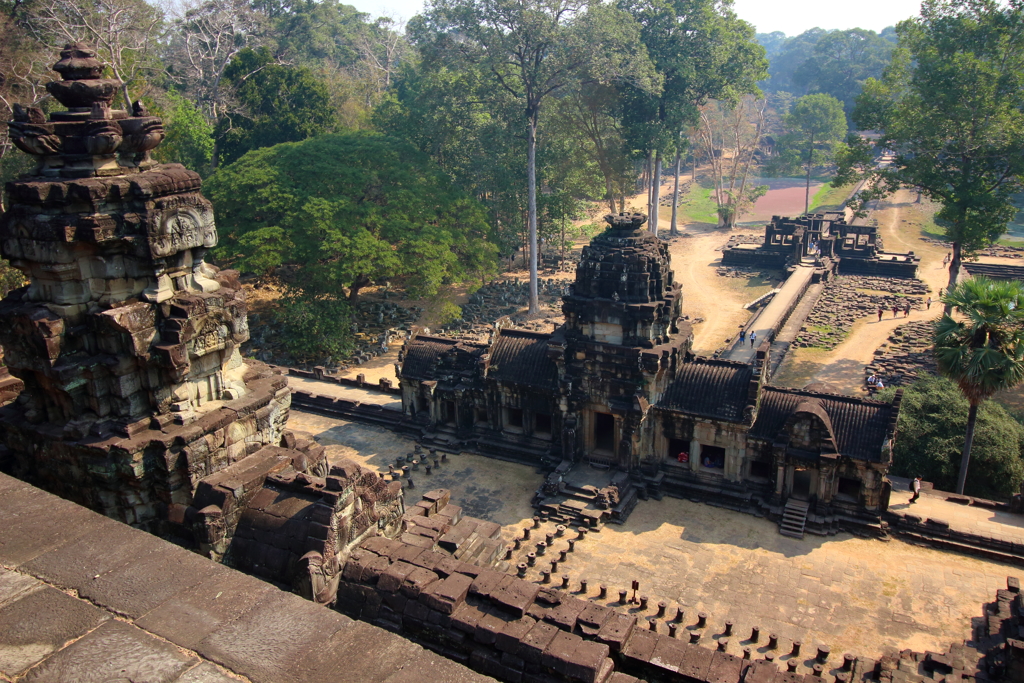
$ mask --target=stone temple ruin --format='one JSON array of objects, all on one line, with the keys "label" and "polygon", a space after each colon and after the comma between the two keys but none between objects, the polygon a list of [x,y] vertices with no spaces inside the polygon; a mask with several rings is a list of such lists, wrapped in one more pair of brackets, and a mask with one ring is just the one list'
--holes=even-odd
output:
[{"label": "stone temple ruin", "polygon": [[805,530],[831,534],[841,528],[876,534],[889,497],[886,480],[900,399],[892,404],[835,394],[822,385],[796,391],[767,384],[769,344],[762,343],[752,364],[693,356],[691,326],[680,318],[682,288],[674,281],[667,245],[643,227],[647,217],[637,214],[608,215],[609,229],[585,248],[572,291],[564,297],[565,324],[548,334],[500,328],[489,345],[420,335],[407,343],[400,376],[406,427],[419,425],[429,443],[473,449],[485,455],[513,459],[554,469],[535,503],[550,518],[583,523],[623,520],[640,497],[671,495],[702,499],[779,520],[784,533],[802,536]]},{"label": "stone temple ruin", "polygon": [[325,600],[349,549],[367,536],[396,530],[404,509],[400,485],[344,462],[329,468],[321,445],[285,429],[291,397],[285,376],[261,362],[243,361],[237,347],[248,338],[245,298],[235,272],[206,265],[203,254],[218,241],[211,204],[200,194],[200,176],[177,164],[156,165],[148,156],[164,137],[161,121],[136,106],[132,113],[109,108],[119,84],[100,77],[103,67],[89,48],[72,43],[54,68],[63,78],[47,88],[68,109],[45,118],[41,110],[18,108],[10,126],[13,143],[39,160],[34,174],[8,184],[9,209],[0,217],[0,254],[25,273],[30,283],[0,301],[0,338],[7,368],[0,380],[8,399],[20,388],[20,395],[0,410],[0,465],[4,471],[126,523],[164,535],[181,537],[214,558]]},{"label": "stone temple ruin", "polygon": [[[877,659],[812,651],[814,675],[773,663],[776,636],[753,629],[740,656],[728,651],[731,621],[714,649],[699,643],[708,615],[697,613],[697,625],[685,625],[683,607],[629,608],[604,588],[552,578],[558,559],[539,584],[508,564],[544,518],[558,524],[538,546],[624,518],[638,499],[663,493],[712,501],[781,520],[783,532],[877,531],[899,399],[893,404],[841,396],[816,385],[797,391],[767,384],[769,345],[759,346],[753,364],[695,357],[666,245],[644,229],[642,214],[610,216],[608,230],[584,254],[572,290],[563,298],[566,323],[548,334],[501,328],[487,344],[419,336],[406,346],[399,377],[405,418],[389,426],[449,452],[457,448],[544,466],[552,473],[537,494],[538,515],[508,546],[495,523],[466,516],[444,489],[429,492],[407,509],[402,474],[382,475],[342,459],[328,463],[325,448],[285,428],[292,395],[280,370],[240,357],[239,347],[248,337],[246,302],[236,274],[204,263],[218,236],[199,176],[176,164],[154,164],[148,153],[163,140],[162,124],[136,105],[131,113],[110,108],[119,83],[101,78],[102,66],[88,47],[71,43],[55,67],[63,78],[48,89],[68,110],[45,117],[40,109],[19,107],[11,124],[12,141],[39,161],[34,173],[7,185],[8,209],[0,216],[0,254],[24,272],[29,284],[0,301],[0,470],[400,636],[508,683],[811,683],[826,673],[838,683],[1024,680],[1024,642],[1017,640],[1024,607],[1013,577],[988,607],[976,646]],[[171,620],[178,631],[242,630],[282,601],[256,599],[240,608],[236,595],[212,607],[232,577],[222,573],[196,594],[171,567],[191,567],[181,574],[210,572],[198,562],[178,565],[182,549],[139,542],[137,532],[117,534],[49,496],[0,474],[5,500],[27,507],[5,519],[0,558],[17,582],[57,568],[73,569],[53,584],[107,606],[102,592],[130,601],[178,590]],[[380,633],[291,612],[276,623],[287,633],[263,650],[277,629],[235,634],[244,652],[168,637],[161,646],[181,659],[186,649],[230,667],[232,661],[278,660],[293,647],[311,660],[294,662],[297,670],[330,670],[337,651],[385,653]],[[390,683],[424,680],[438,673],[408,670],[372,678]],[[437,681],[481,680],[455,663]],[[237,666],[251,681],[299,680]],[[113,621],[106,631],[137,632],[138,620]],[[238,612],[236,624],[210,624],[213,613]],[[47,587],[43,593],[77,604],[77,597]],[[349,669],[329,680],[370,680]],[[112,552],[132,557],[123,572]]]},{"label": "stone temple ruin", "polygon": [[826,212],[794,218],[775,216],[765,227],[764,239],[759,243],[731,245],[723,251],[723,265],[748,266],[781,269],[800,262],[803,258],[811,256],[814,246],[821,262],[832,273],[914,278],[921,259],[911,252],[906,254],[885,252],[876,226],[848,225],[842,212]]}]

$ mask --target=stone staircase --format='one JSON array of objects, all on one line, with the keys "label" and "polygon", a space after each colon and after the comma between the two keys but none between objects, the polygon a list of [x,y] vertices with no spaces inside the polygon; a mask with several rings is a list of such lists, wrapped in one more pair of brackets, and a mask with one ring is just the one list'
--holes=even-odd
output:
[{"label": "stone staircase", "polygon": [[[567,526],[585,526],[591,529],[598,529],[606,522],[623,523],[635,507],[639,499],[638,490],[627,474],[622,472],[614,474],[610,482],[618,487],[619,501],[611,508],[602,508],[599,503],[600,489],[592,485],[573,485],[567,481],[558,486],[558,491],[546,495],[543,488],[535,495],[534,506],[545,520]],[[563,463],[549,479],[563,473],[567,463]]]},{"label": "stone staircase", "polygon": [[809,502],[800,500],[790,497],[785,506],[783,516],[780,523],[780,534],[799,539],[803,539],[809,507]]}]

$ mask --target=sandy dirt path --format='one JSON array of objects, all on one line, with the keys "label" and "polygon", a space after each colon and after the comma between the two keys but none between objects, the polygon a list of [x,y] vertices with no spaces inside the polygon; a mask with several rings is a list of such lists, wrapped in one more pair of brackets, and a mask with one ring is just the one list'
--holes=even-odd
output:
[{"label": "sandy dirt path", "polygon": [[[929,310],[913,310],[910,316],[893,318],[888,311],[880,322],[875,315],[866,316],[854,324],[846,340],[833,351],[800,348],[792,350],[780,368],[773,381],[784,386],[803,386],[810,382],[827,382],[842,393],[864,393],[864,366],[874,358],[874,351],[885,341],[895,328],[913,321],[935,319],[941,315],[942,307],[934,302]],[[913,203],[913,193],[901,190],[888,201],[882,202],[870,217],[878,220],[884,245],[887,251],[902,252],[913,251],[922,257],[917,276],[930,286],[932,299],[937,299],[937,291],[948,283],[948,272],[942,261],[946,249],[927,242],[920,236],[920,219],[930,210],[924,205]]]}]

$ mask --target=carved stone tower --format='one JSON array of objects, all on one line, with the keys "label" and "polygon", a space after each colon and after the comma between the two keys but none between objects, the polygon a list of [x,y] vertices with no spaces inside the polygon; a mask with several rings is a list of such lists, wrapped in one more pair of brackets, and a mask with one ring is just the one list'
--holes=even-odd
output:
[{"label": "carved stone tower", "polygon": [[157,165],[148,155],[164,138],[163,124],[136,104],[131,113],[110,108],[120,82],[100,77],[103,66],[83,44],[69,44],[54,67],[63,79],[49,84],[48,91],[68,109],[45,118],[41,109],[16,107],[10,130],[13,143],[39,160],[35,172],[6,186],[9,208],[0,218],[0,254],[23,272],[30,283],[0,301],[0,342],[9,371],[26,385],[17,401],[0,411],[0,466],[48,489],[133,524],[148,526],[180,517],[199,480],[281,438],[290,400],[285,378],[259,363],[244,364],[237,347],[248,338],[245,298],[235,272],[206,265],[203,254],[218,243],[211,203],[200,194],[200,176],[178,164]]},{"label": "carved stone tower", "polygon": [[551,356],[558,368],[564,424],[571,426],[572,437],[563,444],[563,457],[585,457],[594,462],[636,472],[642,465],[640,453],[651,453],[650,431],[642,428],[652,405],[657,403],[693,342],[689,323],[680,322],[682,287],[673,281],[668,245],[643,227],[648,218],[642,214],[606,215],[609,228],[584,248],[572,292],[563,298],[564,336],[556,333]]},{"label": "carved stone tower", "polygon": [[680,314],[682,296],[681,287],[673,281],[667,244],[642,227],[648,218],[642,214],[618,214],[604,217],[611,227],[584,248],[572,293],[563,300],[569,337],[581,336],[590,340],[612,344],[650,348],[667,342],[670,336],[678,332],[677,321]]}]

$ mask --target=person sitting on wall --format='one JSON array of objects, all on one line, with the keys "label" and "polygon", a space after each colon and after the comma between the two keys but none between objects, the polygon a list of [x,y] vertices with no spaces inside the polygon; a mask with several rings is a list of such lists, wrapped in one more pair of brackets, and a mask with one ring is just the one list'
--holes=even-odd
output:
[{"label": "person sitting on wall", "polygon": [[873,374],[871,374],[866,380],[868,387],[875,387],[877,383],[877,377]]},{"label": "person sitting on wall", "polygon": [[680,463],[689,463],[689,456],[688,452],[684,451],[680,451],[677,455],[677,461]]}]

